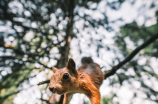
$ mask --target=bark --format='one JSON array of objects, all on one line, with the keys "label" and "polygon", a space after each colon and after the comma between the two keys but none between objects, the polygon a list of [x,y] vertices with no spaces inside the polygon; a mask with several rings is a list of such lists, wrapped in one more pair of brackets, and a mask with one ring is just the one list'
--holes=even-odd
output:
[{"label": "bark", "polygon": [[[73,23],[74,14],[73,16],[74,7],[74,0],[72,0],[68,3],[70,3],[69,10],[69,18],[66,31],[65,44],[63,47],[62,46],[60,50],[59,50],[61,54],[61,56],[58,62],[57,61],[57,66],[55,67],[60,68],[61,68],[65,67],[68,61],[68,59],[70,48],[70,44],[72,37],[73,33],[72,35]],[[52,95],[49,101],[50,101],[51,104],[62,104],[64,95],[60,95],[62,96],[56,94],[52,94]],[[47,82],[49,82],[48,80]]]}]

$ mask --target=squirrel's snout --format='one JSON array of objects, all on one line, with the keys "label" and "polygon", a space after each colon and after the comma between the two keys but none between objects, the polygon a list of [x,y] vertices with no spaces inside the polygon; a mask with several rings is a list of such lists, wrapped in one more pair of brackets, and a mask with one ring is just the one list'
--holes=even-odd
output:
[{"label": "squirrel's snout", "polygon": [[56,93],[60,94],[61,92],[61,85],[57,84],[55,85],[49,85],[49,89],[52,93]]},{"label": "squirrel's snout", "polygon": [[54,92],[54,87],[49,87],[49,90],[52,92]]}]

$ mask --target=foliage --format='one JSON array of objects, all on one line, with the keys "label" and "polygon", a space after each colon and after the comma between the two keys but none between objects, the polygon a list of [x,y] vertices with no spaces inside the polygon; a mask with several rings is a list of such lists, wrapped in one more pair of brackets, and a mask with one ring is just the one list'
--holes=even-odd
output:
[{"label": "foliage", "polygon": [[[88,50],[84,48],[86,47],[93,48],[95,52],[94,56],[95,56],[103,60],[102,50],[104,50],[103,54],[105,54],[105,51],[110,51],[110,53],[118,54],[122,56],[121,58],[119,56],[111,60],[115,65],[116,61],[120,62],[126,56],[133,51],[134,48],[138,46],[146,40],[157,32],[158,24],[147,27],[144,25],[138,26],[136,22],[129,24],[124,25],[121,29],[121,34],[114,36],[115,44],[118,50],[116,50],[113,46],[105,44],[107,34],[103,30],[110,33],[115,32],[114,28],[113,28],[116,22],[123,21],[122,17],[111,21],[106,12],[107,11],[98,10],[98,6],[104,1],[98,0],[69,0],[65,1],[51,0],[1,0],[0,3],[0,61],[0,103],[5,103],[8,101],[13,100],[16,94],[25,89],[24,82],[30,87],[37,84],[38,82],[32,84],[31,80],[43,72],[47,72],[46,73],[45,79],[49,79],[51,71],[50,70],[52,66],[56,66],[59,68],[65,66],[68,59],[71,55],[70,50],[71,52],[70,42],[77,42],[77,49],[80,54],[86,54]],[[150,95],[156,96],[157,91],[148,86],[144,82],[144,75],[147,75],[149,79],[154,78],[157,80],[157,73],[155,73],[150,64],[150,60],[154,57],[157,58],[158,56],[157,51],[158,43],[157,41],[152,44],[140,52],[138,56],[136,57],[122,68],[122,73],[118,72],[115,76],[109,79],[112,85],[117,85],[119,82],[122,86],[126,80],[131,84],[131,79],[141,82],[141,90],[146,93],[149,99],[157,103],[157,99],[150,98],[149,94]],[[106,1],[105,7],[116,11],[120,9],[125,0],[116,0],[112,1]],[[132,68],[135,72],[135,75],[129,75],[126,71]],[[106,97],[102,99],[112,104],[112,98]],[[46,93],[45,88],[40,88],[42,89],[41,100],[45,101],[42,95]],[[143,65],[138,64],[141,58],[147,61]],[[133,5],[137,0],[128,0]],[[153,3],[151,5],[151,9],[157,5]],[[98,12],[99,17],[93,14]],[[132,48],[130,47],[128,39],[132,45]],[[84,46],[80,43],[84,42]]]},{"label": "foliage", "polygon": [[111,94],[110,96],[106,96],[102,97],[101,102],[101,104],[120,104],[118,102],[114,102],[113,99],[116,95],[112,93]]},{"label": "foliage", "polygon": [[[138,94],[143,93],[147,96],[143,98],[152,102],[156,102],[157,103],[158,101],[156,97],[158,92],[156,89],[156,85],[153,83],[156,83],[156,80],[158,80],[158,76],[156,70],[153,66],[153,64],[156,64],[156,61],[155,63],[151,60],[154,60],[158,58],[158,40],[157,40],[144,49],[140,51],[140,53],[131,61],[122,68],[121,72],[117,74],[117,77],[119,77],[112,80],[112,82],[111,84],[115,84],[114,85],[119,82],[121,86],[122,85],[126,85],[124,84],[127,83],[132,86],[131,90],[134,92],[134,96],[133,100],[135,98],[137,99],[140,95]],[[158,27],[158,22],[157,20],[156,24],[146,27],[145,25],[139,26],[138,26],[136,22],[135,22],[128,24],[124,25],[126,26],[121,27],[121,34],[117,35],[115,38],[115,44],[119,49],[122,55],[125,56],[126,56],[131,53],[134,49],[134,48],[139,46],[152,36],[158,33],[157,29]],[[135,87],[137,86],[132,85],[132,82],[138,82],[139,85],[140,83],[140,87]],[[130,70],[134,71],[134,74],[126,71]],[[132,47],[128,47],[131,45],[132,45]],[[113,81],[113,80],[117,80],[115,81]],[[147,82],[150,81],[150,83]],[[157,13],[156,16],[157,18]]]}]

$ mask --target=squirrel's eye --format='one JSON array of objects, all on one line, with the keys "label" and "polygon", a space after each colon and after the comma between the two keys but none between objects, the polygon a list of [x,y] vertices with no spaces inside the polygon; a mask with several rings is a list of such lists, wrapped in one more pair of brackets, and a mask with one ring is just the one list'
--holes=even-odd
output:
[{"label": "squirrel's eye", "polygon": [[63,75],[63,79],[68,79],[69,77],[69,75],[70,74],[66,73]]}]

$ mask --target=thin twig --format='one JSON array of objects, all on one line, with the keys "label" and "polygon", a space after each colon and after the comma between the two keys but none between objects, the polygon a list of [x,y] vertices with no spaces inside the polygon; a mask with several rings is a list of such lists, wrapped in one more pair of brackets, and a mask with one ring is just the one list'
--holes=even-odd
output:
[{"label": "thin twig", "polygon": [[44,101],[48,104],[50,104],[49,101],[41,98],[38,100]]},{"label": "thin twig", "polygon": [[47,80],[45,81],[40,82],[36,85],[42,85],[43,84],[50,83],[50,80]]}]

